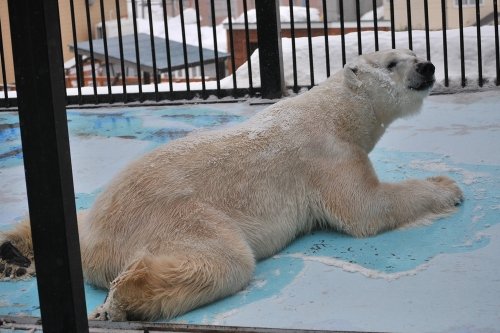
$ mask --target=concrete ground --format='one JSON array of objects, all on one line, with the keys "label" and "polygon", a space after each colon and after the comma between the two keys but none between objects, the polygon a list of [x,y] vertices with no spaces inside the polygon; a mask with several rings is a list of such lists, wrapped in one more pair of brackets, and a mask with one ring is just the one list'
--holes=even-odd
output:
[{"label": "concrete ground", "polygon": [[[300,238],[280,253],[259,263],[251,284],[238,294],[186,314],[171,321],[177,323],[234,325],[239,326],[399,332],[463,332],[492,333],[500,330],[500,89],[478,93],[432,96],[427,99],[420,115],[393,123],[370,156],[380,178],[389,181],[446,174],[458,181],[465,194],[465,201],[456,214],[439,220],[432,224],[388,232],[371,238],[357,239],[331,232],[317,232]],[[240,103],[166,107],[75,110],[68,111],[74,179],[78,209],[88,208],[96,196],[115,173],[130,161],[160,144],[185,135],[190,131],[213,126],[228,126],[242,121],[265,107]],[[0,230],[6,230],[23,217],[27,209],[17,113],[0,113]],[[0,281],[0,315],[40,316],[35,279],[16,282]],[[90,312],[105,299],[106,291],[86,285],[87,308]]]}]

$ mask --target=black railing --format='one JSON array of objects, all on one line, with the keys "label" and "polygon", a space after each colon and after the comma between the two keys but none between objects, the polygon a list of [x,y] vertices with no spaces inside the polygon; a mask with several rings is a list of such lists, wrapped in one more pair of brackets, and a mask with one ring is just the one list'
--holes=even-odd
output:
[{"label": "black railing", "polygon": [[[248,11],[260,6],[253,0],[229,0],[222,2],[199,0],[192,2],[193,8],[187,8],[183,1],[151,0],[61,0],[66,6],[69,15],[60,15],[70,23],[61,25],[62,29],[71,29],[64,35],[71,37],[62,44],[67,60],[74,57],[74,65],[66,70],[66,104],[71,106],[142,102],[155,102],[228,97],[265,96],[270,91],[282,91],[287,87],[296,92],[303,87],[310,87],[322,81],[355,55],[387,48],[410,48],[438,65],[439,90],[449,87],[476,88],[498,85],[500,72],[497,0],[476,1],[474,6],[464,6],[461,0],[451,6],[444,0],[440,2],[441,14],[429,11],[429,1],[380,0],[364,1],[324,0],[316,7],[305,1],[305,18],[293,14],[297,7],[292,0],[279,1],[288,7],[289,22],[279,22],[279,14],[272,17],[256,10],[263,20],[257,24],[249,19]],[[5,16],[0,21],[0,108],[7,109],[17,106],[10,41],[3,37],[10,32]],[[465,43],[473,36],[476,40],[474,67],[469,58],[471,45]],[[494,48],[495,67],[485,65],[484,55]],[[267,56],[252,58],[255,45]],[[192,10],[196,17],[195,21],[188,21],[184,10]],[[297,52],[304,47],[307,55],[306,60],[297,56]],[[273,29],[278,29],[275,34],[292,37],[288,39],[274,38]],[[256,40],[255,35],[270,37],[273,41]],[[148,35],[148,45],[140,43],[143,34]],[[439,48],[440,57],[432,57],[437,53],[430,47]],[[372,13],[372,18],[365,20],[367,10]],[[322,43],[323,51],[319,52],[317,46]],[[270,84],[279,86],[267,90]],[[458,16],[457,22],[449,19]],[[133,43],[125,45],[130,38]],[[281,52],[281,41],[285,51]]]},{"label": "black railing", "polygon": [[2,21],[0,18],[0,63],[2,75],[2,85],[3,95],[1,99],[0,100],[4,105],[2,106],[6,107],[10,107],[11,105],[11,100],[9,97],[9,89],[7,81],[6,72],[6,65],[4,47],[3,39],[2,26]]},{"label": "black railing", "polygon": [[76,216],[76,208],[73,184],[64,91],[63,62],[60,40],[51,41],[52,36],[57,36],[60,32],[57,1],[8,0],[12,35],[12,46],[16,71],[17,92],[19,100],[19,111],[20,127],[33,248],[37,274],[38,293],[44,332],[88,332],[85,299]]}]

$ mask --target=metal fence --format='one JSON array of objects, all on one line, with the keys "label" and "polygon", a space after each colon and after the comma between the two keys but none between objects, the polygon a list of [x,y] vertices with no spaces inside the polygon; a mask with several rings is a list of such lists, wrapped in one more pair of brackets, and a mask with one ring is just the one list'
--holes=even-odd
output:
[{"label": "metal fence", "polygon": [[[455,82],[461,87],[499,85],[500,71],[497,0],[443,0],[439,1],[381,0],[305,0],[301,8],[292,0],[281,0],[281,9],[274,13],[265,3],[253,0],[59,0],[61,27],[61,37],[65,64],[66,104],[71,106],[154,102],[250,96],[277,97],[287,88],[298,92],[302,87],[310,87],[327,78],[355,55],[387,48],[409,48],[437,64],[440,87],[448,87]],[[0,108],[7,109],[17,105],[7,10],[0,17]],[[0,8],[6,9],[6,0],[0,0]],[[470,43],[474,43],[472,59],[470,53]],[[251,54],[259,48],[259,56]],[[483,54],[485,44],[488,50]]]}]

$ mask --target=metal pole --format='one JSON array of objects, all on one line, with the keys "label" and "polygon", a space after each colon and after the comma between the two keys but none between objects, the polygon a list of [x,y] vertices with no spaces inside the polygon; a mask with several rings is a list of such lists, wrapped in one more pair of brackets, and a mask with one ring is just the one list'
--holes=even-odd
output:
[{"label": "metal pole", "polygon": [[278,0],[271,1],[267,0],[255,0],[257,19],[257,29],[259,53],[261,84],[261,92],[263,98],[279,98],[283,96],[285,88],[284,77],[282,52],[281,41],[281,32],[280,21],[279,4]]},{"label": "metal pole", "polygon": [[41,313],[44,332],[88,332],[78,234],[65,105],[65,90],[58,4],[58,0],[8,0],[21,131],[26,181]]}]

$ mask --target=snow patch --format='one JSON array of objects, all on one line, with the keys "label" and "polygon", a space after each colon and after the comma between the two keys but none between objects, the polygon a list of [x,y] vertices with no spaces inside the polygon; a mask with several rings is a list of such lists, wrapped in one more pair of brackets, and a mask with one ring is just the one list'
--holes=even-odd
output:
[{"label": "snow patch", "polygon": [[[448,63],[449,88],[444,86],[444,64],[442,31],[430,31],[429,36],[431,62],[436,66],[436,82],[433,92],[450,92],[479,89],[477,67],[478,62],[477,45],[477,32],[476,27],[467,27],[463,29],[465,45],[464,54],[467,82],[466,88],[461,86],[460,29],[447,29]],[[491,26],[482,26],[481,31],[482,55],[482,66],[484,82],[483,87],[495,87],[496,69],[495,62],[486,59],[495,59],[495,28]],[[311,85],[311,79],[309,63],[310,58],[308,38],[295,38],[297,78],[298,85]],[[312,61],[314,65],[314,83],[318,84],[326,79],[326,57],[324,36],[311,38],[312,56]],[[285,81],[287,86],[294,86],[292,38],[282,38],[282,47]],[[342,43],[341,36],[328,36],[329,45],[330,73],[334,73],[343,67],[342,58]],[[426,36],[425,31],[413,30],[413,50],[419,57],[426,58]],[[353,59],[358,56],[358,34],[354,32],[345,35],[345,44],[346,60]],[[375,51],[375,35],[373,31],[362,31],[361,36],[363,54]],[[251,56],[253,86],[260,86],[260,71],[258,49]],[[392,49],[392,32],[378,31],[379,50]],[[248,87],[248,64],[246,63],[239,67],[236,73],[238,87]],[[396,48],[409,48],[408,31],[399,31],[395,33]],[[232,76],[228,76],[220,82],[223,89],[232,88]]]},{"label": "snow patch", "polygon": [[[436,67],[436,83],[432,92],[455,92],[479,89],[478,76],[477,32],[476,27],[465,27],[463,31],[465,44],[464,55],[467,83],[466,88],[461,85],[460,29],[447,29],[448,63],[449,88],[444,86],[444,64],[442,31],[430,31],[429,38],[431,60]],[[495,88],[496,64],[488,59],[495,59],[495,26],[482,26],[481,31],[482,59],[483,88]],[[297,79],[297,85],[311,85],[309,61],[309,38],[303,38],[295,38]],[[326,57],[324,36],[311,38],[312,60],[314,67],[314,85],[326,80]],[[289,87],[294,85],[292,50],[292,38],[282,38],[282,48],[285,83]],[[334,73],[343,67],[341,36],[328,36],[329,45],[330,73]],[[191,23],[189,8],[185,10],[185,29],[186,43],[197,46],[198,42],[197,24]],[[345,34],[345,51],[347,60],[356,58],[358,54],[358,33]],[[413,30],[413,50],[422,58],[426,58],[426,38],[425,31]],[[180,17],[168,18],[168,30],[170,40],[182,42]],[[249,80],[248,61],[236,70],[236,82],[238,88],[249,88]],[[251,55],[252,73],[252,83],[254,87],[260,87],[260,75],[259,54],[258,49]],[[362,31],[361,36],[363,53],[375,52],[375,39],[373,31]],[[201,26],[202,48],[214,49],[213,27]],[[216,25],[218,51],[227,52],[226,30],[223,24]],[[392,49],[392,39],[391,32],[378,31],[379,50]],[[399,31],[395,33],[396,48],[408,48],[409,43],[407,31]],[[153,35],[165,38],[163,20],[153,20]],[[137,18],[138,32],[149,34],[149,20]],[[231,75],[220,81],[222,89],[233,89],[233,80]],[[195,91],[202,91],[202,82],[190,82],[190,90]],[[186,91],[186,83],[173,83],[173,91]],[[294,20],[298,21],[304,8],[295,6],[294,11]],[[82,95],[91,95],[95,92],[93,87],[88,86],[81,89]],[[155,92],[154,84],[143,84],[142,92]],[[162,83],[158,85],[158,91],[170,91],[169,83]],[[128,93],[138,93],[138,85],[131,85],[126,87]],[[207,81],[205,89],[217,89],[216,81]],[[79,93],[77,88],[68,88],[67,96],[75,96]],[[123,93],[122,86],[112,86],[112,93],[116,94]],[[97,94],[108,94],[108,87],[97,87]],[[9,91],[9,97],[16,98],[16,91]],[[111,20],[108,35],[112,37]],[[4,98],[4,92],[0,90],[0,98]],[[310,17],[315,20],[313,10]],[[279,10],[284,14],[287,10]],[[108,21],[105,26],[108,30]]]}]

